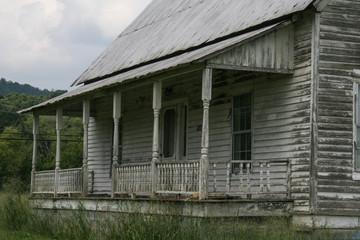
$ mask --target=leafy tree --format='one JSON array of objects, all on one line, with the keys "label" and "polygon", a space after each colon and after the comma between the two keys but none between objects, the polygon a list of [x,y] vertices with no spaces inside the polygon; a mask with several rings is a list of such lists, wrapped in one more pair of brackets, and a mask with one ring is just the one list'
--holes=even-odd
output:
[{"label": "leafy tree", "polygon": [[[41,91],[48,95],[31,96],[21,93],[16,93],[15,91],[21,92],[23,85],[6,81],[5,79],[1,79],[0,82],[0,176],[0,188],[12,179],[19,179],[24,185],[29,186],[32,161],[32,148],[33,143],[32,138],[32,116],[29,114],[18,114],[17,111],[37,104],[64,93],[62,90],[50,92],[47,90]],[[61,152],[62,150],[61,164],[61,168],[68,168],[81,167],[82,163],[82,118],[64,117],[64,127],[62,133]],[[55,121],[55,117],[45,116],[40,116],[39,133],[37,146],[38,150],[37,163],[37,170],[47,170],[55,168],[56,140]]]},{"label": "leafy tree", "polygon": [[1,186],[5,182],[11,178],[17,178],[21,179],[24,183],[29,181],[31,169],[31,156],[32,146],[30,142],[17,140],[16,139],[26,138],[27,136],[21,133],[16,129],[12,127],[6,127],[2,134],[0,134],[0,182]]}]

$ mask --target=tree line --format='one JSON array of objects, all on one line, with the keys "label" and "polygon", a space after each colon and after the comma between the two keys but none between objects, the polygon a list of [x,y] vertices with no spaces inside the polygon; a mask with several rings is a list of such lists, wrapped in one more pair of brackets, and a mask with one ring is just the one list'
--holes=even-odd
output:
[{"label": "tree line", "polygon": [[[57,96],[65,92],[60,90],[47,93],[47,89],[43,92],[39,95],[29,95],[22,92],[12,92],[4,95],[0,94],[0,189],[8,187],[13,189],[14,186],[23,190],[27,190],[30,182],[30,175],[32,167],[32,151],[33,147],[32,122],[32,114],[18,114],[17,111],[27,108]],[[64,117],[64,128],[62,132],[62,143],[61,145],[62,151],[61,168],[67,168],[80,167],[82,160],[82,121],[80,118],[68,117]],[[49,170],[55,168],[56,133],[55,128],[55,117],[51,116],[41,116],[40,119],[38,141],[37,147],[38,151],[37,164],[37,170]],[[1,79],[0,84],[4,80]]]},{"label": "tree line", "polygon": [[50,91],[46,89],[42,90],[38,88],[32,86],[28,84],[20,84],[16,82],[9,81],[4,78],[0,78],[0,94],[2,95],[6,95],[12,93],[17,93],[22,94],[22,93],[29,96],[42,96],[51,94],[55,92],[67,92],[64,90]]}]

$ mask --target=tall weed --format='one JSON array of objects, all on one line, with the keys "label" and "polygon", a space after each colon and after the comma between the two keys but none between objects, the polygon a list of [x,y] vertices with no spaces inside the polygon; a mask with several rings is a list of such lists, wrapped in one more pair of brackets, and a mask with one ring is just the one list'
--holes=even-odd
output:
[{"label": "tall weed", "polygon": [[315,239],[331,239],[329,234],[319,236],[311,238],[308,234],[296,231],[288,222],[286,218],[248,219],[250,218],[228,219],[196,218],[184,217],[176,213],[168,212],[167,215],[147,214],[143,214],[140,210],[130,214],[109,214],[104,217],[99,213],[98,218],[90,217],[88,212],[83,209],[76,210],[61,214],[59,213],[54,214],[51,210],[46,213],[33,210],[28,206],[27,198],[18,194],[0,194],[0,230],[9,231],[21,231],[26,233],[53,239],[96,240],[95,239],[105,240],[116,239],[133,240],[142,239],[153,240],[151,239],[181,240],[200,240],[205,239],[209,240],[228,239],[244,240],[251,239],[255,240],[260,239],[288,240]]},{"label": "tall weed", "polygon": [[19,194],[6,194],[1,197],[0,204],[0,225],[5,229],[14,231],[24,229],[26,226],[30,217],[30,210],[27,203],[27,198]]}]

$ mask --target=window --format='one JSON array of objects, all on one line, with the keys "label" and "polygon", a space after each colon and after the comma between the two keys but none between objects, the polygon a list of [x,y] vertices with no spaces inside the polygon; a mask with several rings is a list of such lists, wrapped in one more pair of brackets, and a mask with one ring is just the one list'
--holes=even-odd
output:
[{"label": "window", "polygon": [[186,158],[187,154],[187,105],[180,103],[174,106],[170,107],[164,109],[163,113],[162,136],[162,157],[165,159],[181,160]]},{"label": "window", "polygon": [[354,86],[354,169],[356,172],[360,172],[360,100],[359,95],[360,91],[359,84],[355,83]]},{"label": "window", "polygon": [[[251,160],[252,148],[252,97],[251,93],[239,96],[233,98],[233,130],[232,134],[233,144],[233,160]],[[233,166],[233,173],[239,173],[240,164],[236,163]]]}]

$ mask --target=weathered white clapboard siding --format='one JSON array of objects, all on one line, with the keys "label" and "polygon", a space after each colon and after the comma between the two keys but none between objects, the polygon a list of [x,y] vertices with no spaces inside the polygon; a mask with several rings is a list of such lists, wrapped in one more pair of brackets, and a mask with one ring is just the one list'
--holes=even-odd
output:
[{"label": "weathered white clapboard siding", "polygon": [[258,71],[277,72],[283,72],[288,73],[293,69],[294,57],[294,39],[293,24],[287,26],[270,33],[230,50],[224,54],[222,54],[213,58],[208,61],[208,66],[220,66],[229,69],[248,70],[257,69]]},{"label": "weathered white clapboard siding", "polygon": [[89,130],[89,157],[88,164],[89,170],[94,171],[94,175],[93,194],[109,194],[111,190],[110,168],[112,152],[112,131],[113,127],[112,112],[112,100],[111,95],[107,97],[99,98],[94,101],[95,109],[95,115],[90,119]]},{"label": "weathered white clapboard siding", "polygon": [[360,211],[360,207],[359,196],[360,192],[359,181],[352,181],[353,158],[352,160],[353,142],[353,86],[350,75],[353,68],[360,68],[360,10],[360,2],[355,0],[332,0],[320,15],[319,69],[318,74],[319,83],[318,92],[318,143],[317,166],[317,191],[316,206],[318,212],[333,214],[346,214],[359,215]]},{"label": "weathered white clapboard siding", "polygon": [[[281,108],[276,108],[276,117],[282,119],[287,119],[292,129],[291,131],[274,133],[257,137],[258,146],[268,147],[272,144],[271,136],[278,138],[272,147],[283,146],[290,154],[289,159],[291,162],[291,198],[295,200],[293,210],[295,212],[309,212],[310,186],[309,181],[310,159],[310,138],[311,94],[311,52],[312,30],[312,18],[305,13],[302,18],[294,24],[294,73],[286,82],[282,89],[278,88],[274,91],[282,92],[285,98]],[[274,118],[273,114],[269,113],[266,120],[261,112],[259,115],[265,121]],[[290,95],[283,92],[289,91]],[[261,123],[259,118],[259,124]]]}]

